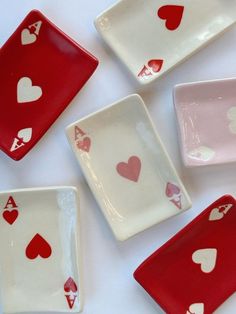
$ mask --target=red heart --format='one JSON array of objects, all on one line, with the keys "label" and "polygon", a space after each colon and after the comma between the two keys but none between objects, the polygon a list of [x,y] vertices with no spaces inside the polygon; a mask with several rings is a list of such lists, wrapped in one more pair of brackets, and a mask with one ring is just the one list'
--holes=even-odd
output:
[{"label": "red heart", "polygon": [[166,193],[167,197],[172,197],[173,195],[177,195],[181,193],[179,192],[181,192],[179,187],[171,183],[167,183],[166,189]]},{"label": "red heart", "polygon": [[76,293],[78,289],[76,284],[74,280],[70,277],[69,278],[66,282],[64,286],[64,291],[68,293],[71,292]]},{"label": "red heart", "polygon": [[45,259],[50,257],[52,253],[52,250],[50,245],[49,244],[41,235],[37,234],[33,237],[33,238],[28,245],[26,249],[26,256],[30,259],[35,259],[39,256],[40,256]]},{"label": "red heart", "polygon": [[10,211],[9,210],[5,210],[2,215],[5,220],[11,225],[15,222],[17,218],[19,213],[18,210],[14,210]]},{"label": "red heart", "polygon": [[85,137],[82,141],[78,141],[77,143],[77,147],[82,150],[86,152],[89,152],[91,144],[91,141],[89,137]]},{"label": "red heart", "polygon": [[168,29],[172,31],[177,29],[179,26],[181,22],[183,15],[184,10],[184,6],[176,5],[164,5],[166,6],[162,6],[158,11],[158,15],[161,19],[166,20],[166,24],[165,24],[167,28]]},{"label": "red heart", "polygon": [[161,68],[162,68],[163,64],[164,61],[160,59],[158,60],[151,60],[148,62],[148,66],[152,69],[152,71],[156,73],[159,72],[160,72]]},{"label": "red heart", "polygon": [[139,158],[135,156],[133,156],[129,158],[128,163],[122,162],[118,163],[116,168],[118,173],[123,177],[124,177],[132,181],[137,182],[139,178],[141,167],[141,162]]}]

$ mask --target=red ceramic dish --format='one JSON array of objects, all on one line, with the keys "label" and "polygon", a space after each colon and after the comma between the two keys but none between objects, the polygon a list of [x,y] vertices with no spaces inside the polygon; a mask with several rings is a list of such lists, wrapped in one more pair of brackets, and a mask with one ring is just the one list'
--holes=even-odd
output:
[{"label": "red ceramic dish", "polygon": [[227,299],[235,292],[236,286],[236,253],[235,249],[236,237],[236,203],[233,197],[226,195],[216,201],[205,210],[195,219],[147,259],[134,273],[135,278],[152,297],[164,310],[167,314],[211,314]]},{"label": "red ceramic dish", "polygon": [[94,72],[98,64],[98,60],[71,39],[53,24],[42,14],[38,11],[32,11],[27,16],[14,33],[0,50],[0,84],[1,88],[0,99],[0,149],[12,158],[19,161],[39,140],[62,112]]}]

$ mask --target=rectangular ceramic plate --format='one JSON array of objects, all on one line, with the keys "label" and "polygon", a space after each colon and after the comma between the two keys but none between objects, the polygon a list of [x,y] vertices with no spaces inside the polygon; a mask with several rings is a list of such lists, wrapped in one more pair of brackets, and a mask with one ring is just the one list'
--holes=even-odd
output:
[{"label": "rectangular ceramic plate", "polygon": [[236,96],[235,92],[236,86],[236,78],[228,79],[182,84],[175,87],[174,96],[175,107],[177,116],[182,155],[184,163],[187,167],[224,163],[236,161],[236,152],[235,148],[236,138]]},{"label": "rectangular ceramic plate", "polygon": [[80,164],[88,183],[117,239],[124,240],[157,223],[190,208],[191,202],[154,128],[149,115],[141,98],[137,95],[132,95],[67,127],[67,135],[76,156]]},{"label": "rectangular ceramic plate", "polygon": [[211,314],[227,299],[235,292],[236,286],[236,270],[235,266],[236,258],[235,248],[236,234],[236,204],[235,199],[231,196],[227,195],[222,197],[212,204],[190,223],[146,260],[136,271],[134,277],[153,298],[158,303],[159,303],[166,313],[199,314]]},{"label": "rectangular ceramic plate", "polygon": [[107,43],[125,64],[140,83],[145,84],[150,82],[156,79],[192,54],[210,40],[224,31],[236,21],[236,0],[227,1],[223,0],[199,0],[195,1],[185,0],[176,0],[172,1],[162,0],[122,0],[103,13],[96,19],[95,24],[98,31]]},{"label": "rectangular ceramic plate", "polygon": [[78,313],[82,309],[80,257],[78,238],[78,210],[77,189],[70,187],[52,187],[48,188],[17,190],[9,191],[0,193],[0,206],[1,210],[0,223],[0,245],[1,249],[0,262],[1,303],[4,314],[23,313]]},{"label": "rectangular ceramic plate", "polygon": [[73,98],[84,85],[94,72],[98,64],[97,59],[76,43],[44,16],[41,12],[35,10],[30,12],[12,35],[0,49],[0,84],[1,88],[0,99],[0,149],[15,160],[20,160],[30,151],[69,104]]}]

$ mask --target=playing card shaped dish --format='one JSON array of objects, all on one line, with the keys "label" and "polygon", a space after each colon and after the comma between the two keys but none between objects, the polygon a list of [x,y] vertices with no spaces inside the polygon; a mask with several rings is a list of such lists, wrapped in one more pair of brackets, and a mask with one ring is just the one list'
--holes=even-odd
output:
[{"label": "playing card shaped dish", "polygon": [[156,132],[142,99],[137,95],[131,95],[112,105],[78,121],[67,128],[67,135],[70,143],[90,187],[107,220],[117,239],[122,241],[151,226],[174,215],[181,213],[191,207],[191,203],[186,191],[177,174]]},{"label": "playing card shaped dish", "polygon": [[134,273],[135,278],[158,304],[159,303],[167,314],[179,313],[188,314],[211,314],[227,299],[235,292],[236,286],[236,253],[235,249],[236,237],[236,200],[232,197],[227,195],[222,197],[212,204],[190,223],[146,260]]},{"label": "playing card shaped dish", "polygon": [[57,118],[68,105],[76,94],[80,90],[96,69],[98,62],[95,58],[60,30],[38,11],[32,11],[27,16],[7,42],[0,48],[0,83],[1,87],[0,98],[0,149],[12,158],[18,160],[25,156],[28,152],[40,139]]},{"label": "playing card shaped dish", "polygon": [[236,152],[235,148],[236,138],[236,97],[235,93],[236,85],[236,78],[220,80],[183,84],[175,86],[174,95],[174,100],[178,123],[179,136],[180,140],[182,156],[185,166],[190,167],[213,164],[226,163],[236,161]]},{"label": "playing card shaped dish", "polygon": [[79,313],[82,308],[81,289],[80,249],[79,240],[79,219],[77,190],[72,187],[52,187],[50,188],[41,188],[9,191],[0,193],[0,205],[1,209],[0,230],[1,234],[0,239],[1,252],[0,257],[0,269],[1,303],[4,314],[26,313]]},{"label": "playing card shaped dish", "polygon": [[97,17],[95,24],[96,28],[106,42],[126,65],[138,81],[142,84],[148,83],[156,79],[168,71],[191,55],[212,39],[235,23],[236,19],[236,0],[231,1],[219,0],[199,0],[195,1],[183,0],[178,1],[150,0],[122,0]]}]

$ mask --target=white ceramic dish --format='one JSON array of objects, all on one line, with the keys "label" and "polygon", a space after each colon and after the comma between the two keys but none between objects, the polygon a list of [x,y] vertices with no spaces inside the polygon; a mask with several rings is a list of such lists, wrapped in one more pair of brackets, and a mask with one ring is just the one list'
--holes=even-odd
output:
[{"label": "white ceramic dish", "polygon": [[13,313],[79,313],[82,308],[80,258],[78,238],[78,207],[77,190],[72,187],[51,187],[8,191],[0,193],[0,205],[1,209],[0,226],[0,245],[1,249],[0,262],[1,302],[4,314]]},{"label": "white ceramic dish", "polygon": [[138,95],[132,95],[71,125],[67,129],[67,136],[92,191],[117,239],[122,241],[159,222],[190,208],[191,203],[186,191],[177,174],[155,130],[143,101]]},{"label": "white ceramic dish", "polygon": [[171,69],[177,64],[181,62],[216,36],[223,32],[236,21],[236,0],[199,0],[195,1],[187,0],[176,0],[172,1],[162,0],[122,0],[97,17],[95,22],[95,26],[106,42],[126,65],[139,82],[143,84],[149,83]]}]

